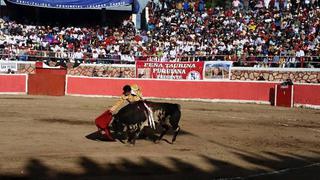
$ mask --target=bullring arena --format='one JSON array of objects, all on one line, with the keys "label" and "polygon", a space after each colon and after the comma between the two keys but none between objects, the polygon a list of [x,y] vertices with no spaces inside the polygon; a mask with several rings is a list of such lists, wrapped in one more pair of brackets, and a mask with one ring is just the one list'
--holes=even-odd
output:
[{"label": "bullring arena", "polygon": [[[192,101],[151,99],[155,101],[175,102],[181,104],[182,116],[180,124],[181,130],[174,145],[170,144],[165,141],[171,139],[171,135],[166,135],[158,145],[147,139],[139,139],[134,147],[120,142],[97,141],[89,138],[96,130],[94,119],[114,103],[118,99],[103,97],[88,97],[66,96],[58,97],[23,95],[1,95],[0,112],[1,153],[0,168],[0,179],[26,178],[31,179],[192,179],[319,179],[320,161],[320,111],[313,109],[275,107],[268,104],[248,104]],[[75,86],[69,78],[67,94],[75,93],[71,86]],[[93,78],[84,78],[84,80],[102,80]],[[117,80],[120,86],[125,80]],[[149,87],[141,81],[142,86]],[[145,90],[147,95],[151,91]],[[118,84],[113,82],[114,87]],[[114,81],[109,79],[104,81]]]},{"label": "bullring arena", "polygon": [[[111,180],[129,179],[134,180],[224,180],[260,179],[269,180],[320,180],[320,33],[319,29],[320,5],[319,0],[118,0],[0,0],[0,180],[15,179],[42,180]],[[113,111],[120,95],[128,105],[124,109]],[[160,132],[170,125],[171,129],[160,141]],[[145,101],[133,102],[139,100],[141,89]],[[113,137],[130,137],[123,141]],[[142,131],[139,126],[147,126]],[[178,133],[177,139],[171,138]]]},{"label": "bullring arena", "polygon": [[[86,136],[97,130],[92,119],[102,112],[116,100],[108,98],[65,97],[24,96],[1,95],[1,131],[1,166],[1,179],[17,177],[43,178],[100,179],[119,179],[123,178],[142,179],[161,179],[166,178],[199,179],[231,178],[256,176],[263,179],[284,178],[294,179],[296,178],[317,179],[319,175],[320,125],[319,121],[320,114],[318,110],[277,108],[267,105],[242,104],[174,101],[182,105],[181,132],[174,145],[169,144],[163,140],[159,145],[147,140],[138,140],[134,147],[117,142],[94,141],[86,138]],[[170,139],[169,135],[164,137]]]}]

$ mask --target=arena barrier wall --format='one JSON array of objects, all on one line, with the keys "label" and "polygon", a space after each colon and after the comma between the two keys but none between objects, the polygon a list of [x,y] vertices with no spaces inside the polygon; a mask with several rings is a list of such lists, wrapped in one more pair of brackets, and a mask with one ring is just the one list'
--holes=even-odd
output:
[{"label": "arena barrier wall", "polygon": [[[144,97],[151,98],[166,98],[192,100],[217,101],[244,102],[264,103],[267,104],[273,103],[274,95],[274,88],[277,82],[229,81],[180,81],[140,79],[122,79],[100,78],[89,77],[67,76],[65,81],[65,75],[53,74],[41,74],[41,76],[20,74],[0,74],[0,94],[26,94],[28,89],[29,94],[56,95],[64,95],[97,96],[120,96],[123,85],[136,83],[140,85],[142,89]],[[302,106],[320,108],[320,85],[314,84],[295,84],[294,89],[294,102],[295,106]],[[38,86],[40,82],[41,86]]]},{"label": "arena barrier wall", "polygon": [[35,72],[37,73],[35,74],[42,74],[40,75],[46,74],[50,74],[61,75],[65,75],[67,74],[67,70],[66,69],[52,68],[53,69],[45,68],[36,68]]},{"label": "arena barrier wall", "polygon": [[0,74],[0,94],[26,94],[27,92],[27,82],[28,76],[25,74]]},{"label": "arena barrier wall", "polygon": [[309,107],[315,106],[318,108],[320,108],[320,85],[314,84],[298,84],[294,86],[294,103],[299,106],[300,105],[304,106],[302,105],[311,106]]},{"label": "arena barrier wall", "polygon": [[31,74],[29,75],[28,86],[28,94],[33,95],[43,95],[60,96],[64,96],[65,94],[65,85],[66,75],[67,71],[64,69],[55,69],[37,68],[36,70],[36,74]]},{"label": "arena barrier wall", "polygon": [[[136,83],[141,86],[144,97],[181,99],[194,100],[215,101],[238,102],[251,102],[269,104],[273,104],[274,98],[274,86],[280,82],[241,81],[189,81],[173,80],[127,79],[119,79],[103,78],[85,77],[67,76],[66,87],[66,95],[105,96],[120,96],[123,85]],[[294,104],[299,105],[307,106],[319,108],[320,106],[320,93],[320,85],[312,84],[295,84],[294,89]]]},{"label": "arena barrier wall", "polygon": [[31,95],[44,95],[59,96],[63,96],[65,95],[64,90],[65,92],[65,75],[44,74],[39,75],[37,74],[31,74],[30,76],[29,74],[29,78],[28,85],[29,83],[28,94]]},{"label": "arena barrier wall", "polygon": [[99,78],[77,77],[67,76],[67,83],[66,94],[71,95],[86,95],[109,96],[120,96],[123,85],[137,83],[142,89],[144,97],[168,98],[191,99],[215,99],[236,100],[253,101],[270,102],[270,89],[274,88],[275,83],[257,82],[245,82],[223,81],[189,81],[173,80],[175,81],[165,80],[129,79],[115,79]]}]

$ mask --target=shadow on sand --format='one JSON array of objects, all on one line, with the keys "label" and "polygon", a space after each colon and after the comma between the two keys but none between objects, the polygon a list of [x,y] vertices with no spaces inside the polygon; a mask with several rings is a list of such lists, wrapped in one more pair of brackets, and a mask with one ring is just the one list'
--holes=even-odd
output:
[{"label": "shadow on sand", "polygon": [[289,180],[302,179],[315,180],[320,178],[320,153],[317,151],[317,157],[308,157],[295,154],[290,154],[284,155],[271,152],[265,152],[264,154],[268,156],[268,158],[262,158],[262,156],[248,155],[244,153],[235,153],[240,159],[247,162],[255,165],[260,168],[252,168],[250,169],[241,167],[232,163],[220,160],[204,155],[198,155],[214,169],[210,171],[205,171],[190,162],[186,162],[174,157],[169,156],[164,158],[170,162],[172,169],[146,157],[141,157],[139,164],[125,158],[119,160],[117,164],[109,163],[102,165],[87,157],[79,157],[78,165],[84,170],[83,173],[77,173],[65,171],[57,171],[47,166],[41,161],[38,159],[30,159],[24,168],[25,174],[9,175],[0,175],[0,179],[67,179],[128,179],[132,180],[135,179],[139,180],[143,179],[154,180],[159,179],[164,180],[175,179],[173,180],[184,179],[211,179],[269,179],[291,179]]}]

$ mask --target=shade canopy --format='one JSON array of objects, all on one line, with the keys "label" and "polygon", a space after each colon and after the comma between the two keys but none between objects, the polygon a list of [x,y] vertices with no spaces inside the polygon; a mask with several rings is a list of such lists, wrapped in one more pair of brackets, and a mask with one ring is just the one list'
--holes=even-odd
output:
[{"label": "shade canopy", "polygon": [[134,0],[6,0],[9,2],[16,4],[31,6],[40,7],[50,8],[67,9],[100,9],[109,7],[113,7],[130,5],[133,1]]}]

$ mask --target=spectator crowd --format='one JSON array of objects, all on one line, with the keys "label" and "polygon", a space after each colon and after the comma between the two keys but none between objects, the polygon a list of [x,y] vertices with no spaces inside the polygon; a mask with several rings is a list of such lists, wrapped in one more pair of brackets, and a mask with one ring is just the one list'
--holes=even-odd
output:
[{"label": "spectator crowd", "polygon": [[203,0],[162,0],[158,2],[150,1],[147,6],[147,26],[145,30],[137,30],[134,24],[130,19],[125,21],[117,27],[65,27],[43,26],[17,23],[6,18],[0,19],[0,39],[1,59],[19,58],[21,60],[27,60],[33,57],[51,57],[72,60],[80,59],[89,62],[133,62],[137,59],[168,61],[209,60],[230,60],[246,66],[268,66],[293,67],[300,66],[319,67],[320,41],[320,12],[318,0],[233,0],[229,8],[207,8]]}]

